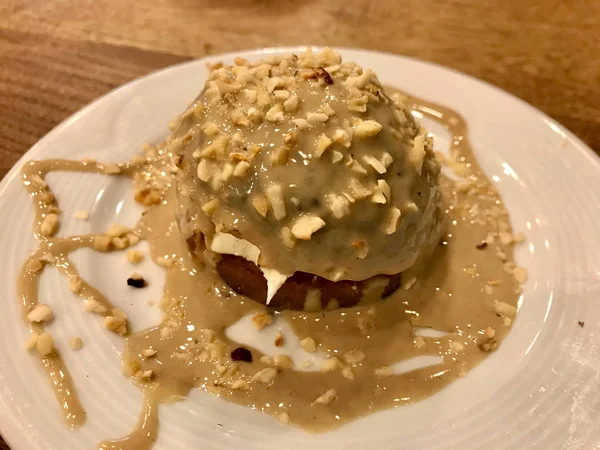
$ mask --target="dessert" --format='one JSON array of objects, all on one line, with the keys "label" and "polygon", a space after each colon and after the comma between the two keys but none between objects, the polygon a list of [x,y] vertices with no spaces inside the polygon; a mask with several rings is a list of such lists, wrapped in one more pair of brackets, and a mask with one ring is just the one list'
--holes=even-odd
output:
[{"label": "dessert", "polygon": [[443,229],[438,177],[439,165],[434,158],[432,141],[403,103],[395,102],[384,90],[374,73],[351,62],[343,63],[338,53],[328,50],[318,54],[308,53],[301,56],[271,57],[254,64],[238,59],[235,66],[221,66],[210,75],[206,88],[177,123],[168,145],[180,158],[181,175],[179,179],[180,225],[191,251],[201,259],[215,264],[220,275],[238,292],[275,307],[313,311],[353,305],[391,294],[400,284],[401,273],[425,262],[438,243]]},{"label": "dessert", "polygon": [[[23,264],[17,288],[24,319],[31,331],[24,346],[38,357],[47,374],[67,424],[74,428],[85,421],[85,411],[60,352],[78,350],[84,342],[74,336],[70,350],[58,347],[44,324],[61,320],[49,306],[38,303],[38,281],[43,270],[55,269],[64,274],[72,294],[84,302],[84,310],[99,317],[99,326],[126,338],[122,369],[145,395],[139,426],[125,439],[100,442],[103,449],[149,449],[158,434],[158,404],[183,398],[193,387],[272,415],[281,422],[321,433],[375,411],[414,402],[433,394],[467,372],[497,348],[513,323],[526,270],[513,262],[513,247],[525,238],[513,232],[502,199],[481,170],[471,150],[464,120],[451,109],[389,90],[387,95],[372,72],[344,62],[329,48],[318,54],[311,53],[250,63],[239,58],[233,66],[217,66],[199,97],[172,124],[172,134],[157,146],[145,146],[141,154],[122,164],[81,161],[47,160],[28,162],[23,168],[23,183],[35,206],[34,232],[39,245]],[[132,178],[136,200],[147,209],[134,229],[114,224],[104,233],[65,237],[55,236],[63,221],[75,213],[62,212],[44,177],[52,170],[93,172]],[[122,252],[132,269],[119,280],[133,289],[148,290],[153,281],[134,269],[146,255],[135,245],[147,240],[152,260],[166,270],[166,282],[158,305],[164,314],[160,323],[148,330],[131,330],[126,313],[85,280],[69,260],[70,253],[85,246],[99,252]],[[295,336],[273,333],[274,354],[267,354],[228,337],[228,328],[250,315],[256,332],[265,335],[285,322]],[[424,115],[443,124],[453,135],[449,158],[433,152],[433,144],[412,115]],[[439,363],[410,371],[400,370],[398,364],[424,354],[438,357]],[[289,349],[296,340],[302,351],[301,359]],[[455,174],[451,177],[439,173],[439,163]],[[86,220],[90,215],[79,211],[73,220]],[[435,336],[424,332],[428,327],[439,331]]]}]

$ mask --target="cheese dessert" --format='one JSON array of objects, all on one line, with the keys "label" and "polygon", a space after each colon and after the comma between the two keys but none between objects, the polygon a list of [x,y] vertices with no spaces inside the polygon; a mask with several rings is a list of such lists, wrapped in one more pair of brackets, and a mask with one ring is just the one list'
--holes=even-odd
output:
[{"label": "cheese dessert", "polygon": [[402,273],[413,268],[409,276],[414,278],[439,241],[444,227],[438,179],[439,165],[434,157],[432,140],[403,103],[391,99],[373,72],[352,63],[343,63],[339,54],[329,49],[320,53],[281,57],[272,56],[253,64],[238,58],[233,66],[222,65],[212,72],[201,94],[177,123],[168,145],[180,158],[181,175],[179,179],[180,225],[191,251],[200,258],[215,264],[220,275],[238,292],[275,307],[313,311],[370,302],[385,297],[399,287]]}]

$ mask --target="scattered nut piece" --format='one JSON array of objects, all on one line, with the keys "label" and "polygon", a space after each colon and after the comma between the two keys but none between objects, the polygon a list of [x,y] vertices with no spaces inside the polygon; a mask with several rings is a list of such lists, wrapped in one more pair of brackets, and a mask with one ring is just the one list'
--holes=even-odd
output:
[{"label": "scattered nut piece", "polygon": [[260,362],[267,365],[273,365],[274,363],[273,358],[267,355],[263,355],[260,359]]},{"label": "scattered nut piece", "polygon": [[515,267],[512,273],[514,277],[519,284],[524,284],[526,281],[528,277],[528,273],[527,269],[523,267],[518,266],[516,267]]},{"label": "scattered nut piece", "polygon": [[44,304],[38,304],[33,307],[33,309],[28,313],[27,318],[29,322],[36,323],[49,322],[53,320],[54,316],[52,309],[48,305]]},{"label": "scattered nut piece", "polygon": [[321,134],[317,139],[316,144],[315,157],[320,158],[325,151],[326,150],[331,146],[332,142],[325,134]]},{"label": "scattered nut piece", "polygon": [[387,169],[383,163],[375,158],[375,157],[368,155],[367,155],[363,157],[364,161],[374,169],[380,174],[382,174],[386,173]]},{"label": "scattered nut piece", "polygon": [[127,233],[131,232],[131,229],[123,225],[116,223],[112,223],[109,228],[106,234],[112,238],[113,237],[120,237],[127,234]]},{"label": "scattered nut piece", "polygon": [[395,233],[398,229],[399,221],[401,217],[401,210],[396,207],[391,207],[390,210],[385,228],[384,227],[384,232],[388,235]]},{"label": "scattered nut piece", "polygon": [[281,368],[288,369],[293,367],[293,363],[290,357],[286,355],[282,355],[281,354],[273,356],[273,359],[275,366]]},{"label": "scattered nut piece", "polygon": [[272,323],[272,316],[265,312],[262,312],[257,314],[252,317],[252,321],[254,325],[257,330],[261,330]]},{"label": "scattered nut piece", "polygon": [[325,226],[325,222],[317,216],[310,215],[306,215],[299,218],[295,222],[291,229],[292,234],[297,238],[303,240],[310,240],[313,233],[314,233]]},{"label": "scattered nut piece", "polygon": [[29,179],[29,180],[31,184],[39,189],[45,189],[49,186],[47,184],[41,176],[37,174],[33,174]]},{"label": "scattered nut piece", "polygon": [[340,152],[336,150],[333,150],[332,153],[332,163],[336,164],[336,163],[340,162],[343,158],[343,154]]},{"label": "scattered nut piece", "polygon": [[277,374],[277,369],[275,368],[264,368],[255,373],[252,377],[252,381],[257,381],[265,383],[269,383],[272,382]]},{"label": "scattered nut piece", "polygon": [[283,192],[280,185],[273,185],[266,189],[266,195],[267,199],[270,203],[274,216],[276,220],[282,220],[286,215],[285,204],[283,196]]},{"label": "scattered nut piece", "polygon": [[317,351],[316,343],[315,343],[314,339],[310,337],[306,337],[300,341],[301,347],[306,351],[310,353],[313,353]]},{"label": "scattered nut piece", "polygon": [[425,149],[424,145],[425,141],[425,135],[420,135],[414,138],[413,146],[409,152],[408,157],[409,161],[413,164],[418,174],[421,175],[422,171],[423,162],[425,154]]},{"label": "scattered nut piece", "polygon": [[283,334],[280,332],[278,332],[274,340],[274,345],[278,347],[280,347],[284,345],[284,341],[285,341]]},{"label": "scattered nut piece", "polygon": [[253,196],[251,200],[251,202],[256,211],[263,217],[267,217],[266,216],[268,212],[268,203],[267,199],[264,195],[260,194],[256,194],[258,195]]},{"label": "scattered nut piece", "polygon": [[83,342],[81,338],[79,337],[72,337],[70,340],[70,345],[73,350],[79,350],[82,348],[83,344]]},{"label": "scattered nut piece", "polygon": [[346,148],[349,148],[351,145],[351,138],[349,134],[345,129],[339,128],[334,133],[332,137],[333,142],[337,143],[341,145]]},{"label": "scattered nut piece", "polygon": [[298,108],[299,104],[299,99],[297,95],[296,94],[292,94],[288,99],[284,101],[283,105],[285,110],[289,112],[295,111]]},{"label": "scattered nut piece", "polygon": [[324,361],[321,367],[321,371],[323,372],[332,371],[339,369],[343,367],[341,361],[336,357],[331,357]]},{"label": "scattered nut piece", "polygon": [[329,116],[325,114],[321,113],[309,113],[306,115],[306,119],[309,124],[313,124],[326,122],[329,118]]},{"label": "scattered nut piece", "polygon": [[36,343],[36,348],[39,355],[43,357],[49,356],[50,354],[54,353],[55,349],[54,340],[53,336],[50,333],[44,332],[38,336]]},{"label": "scattered nut piece", "polygon": [[91,299],[84,302],[84,306],[83,307],[84,311],[88,312],[92,312],[101,315],[105,314],[107,312],[107,308],[99,302],[97,300]]},{"label": "scattered nut piece", "polygon": [[349,364],[357,364],[361,362],[365,359],[365,355],[363,351],[355,349],[354,349],[347,352],[343,355],[344,360]]},{"label": "scattered nut piece", "polygon": [[109,330],[118,334],[122,336],[127,334],[127,318],[114,315],[109,315],[104,318],[104,326]]},{"label": "scattered nut piece", "polygon": [[233,171],[233,175],[236,177],[241,177],[247,174],[250,168],[250,164],[245,161],[241,161],[236,164],[236,165]]},{"label": "scattered nut piece", "polygon": [[143,252],[139,250],[129,250],[127,253],[127,260],[132,264],[137,264],[144,260],[145,256]]},{"label": "scattered nut piece", "polygon": [[236,390],[246,390],[250,387],[247,381],[243,379],[238,379],[234,381],[233,381],[231,385],[231,389]]},{"label": "scattered nut piece", "polygon": [[174,258],[172,257],[170,257],[160,256],[156,258],[156,263],[161,266],[167,268],[173,267],[174,266],[176,262]]},{"label": "scattered nut piece", "polygon": [[283,121],[285,117],[284,114],[282,105],[278,103],[272,107],[267,111],[266,116],[265,116],[268,121],[274,122],[278,122]]},{"label": "scattered nut piece", "polygon": [[155,349],[151,348],[147,348],[147,349],[142,350],[141,354],[144,359],[150,358],[156,355],[157,351]]},{"label": "scattered nut piece", "polygon": [[368,120],[364,121],[359,119],[355,131],[355,136],[359,138],[365,138],[375,136],[380,133],[382,129],[382,125],[378,122],[374,120]]},{"label": "scattered nut piece", "polygon": [[86,220],[89,218],[89,214],[88,211],[82,210],[80,210],[75,212],[74,217],[81,220]]},{"label": "scattered nut piece", "polygon": [[51,213],[45,216],[42,221],[40,227],[40,232],[42,236],[48,237],[52,236],[57,232],[58,228],[58,215]]},{"label": "scattered nut piece", "polygon": [[312,126],[307,120],[303,119],[294,119],[290,121],[300,129],[298,130],[304,130],[312,128]]},{"label": "scattered nut piece", "polygon": [[215,198],[203,204],[202,207],[203,212],[209,216],[212,216],[216,210],[219,204],[219,200]]},{"label": "scattered nut piece", "polygon": [[515,316],[517,311],[516,307],[504,302],[499,302],[497,301],[494,306],[494,309],[496,313],[500,316],[513,317]]},{"label": "scattered nut piece", "polygon": [[129,246],[129,241],[127,237],[112,237],[111,242],[112,246],[116,249],[123,249]]},{"label": "scattered nut piece", "polygon": [[382,366],[384,367],[376,368],[374,372],[376,376],[383,377],[388,377],[393,375],[393,370],[392,368],[387,366]]},{"label": "scattered nut piece", "polygon": [[277,415],[278,418],[281,423],[286,425],[289,424],[290,420],[289,414],[284,412]]},{"label": "scattered nut piece", "polygon": [[142,381],[148,381],[154,378],[154,372],[151,370],[144,370],[146,371],[141,371],[137,372],[136,377]]},{"label": "scattered nut piece", "polygon": [[39,339],[39,334],[35,332],[32,332],[27,340],[24,345],[25,349],[27,350],[31,350],[36,347],[38,339]]},{"label": "scattered nut piece", "polygon": [[314,400],[313,405],[316,404],[328,405],[329,404],[336,398],[337,398],[337,393],[335,389],[330,389],[324,393],[316,399]]}]

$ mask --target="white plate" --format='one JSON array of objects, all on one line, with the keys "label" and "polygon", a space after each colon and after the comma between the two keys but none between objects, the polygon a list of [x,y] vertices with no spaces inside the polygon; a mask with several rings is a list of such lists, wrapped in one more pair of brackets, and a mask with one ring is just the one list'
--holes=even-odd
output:
[{"label": "white plate", "polygon": [[[529,243],[517,250],[518,263],[529,268],[530,275],[513,329],[499,349],[466,377],[421,403],[373,414],[329,434],[313,435],[280,424],[267,416],[196,391],[184,402],[160,408],[160,433],[155,449],[362,449],[505,448],[593,448],[600,440],[600,247],[600,163],[588,147],[561,126],[528,105],[491,86],[444,68],[395,55],[344,49],[343,56],[374,69],[384,83],[453,108],[466,117],[477,156],[487,174],[492,177],[507,204],[515,230],[525,231]],[[119,437],[132,430],[140,410],[140,393],[121,375],[119,355],[123,342],[104,330],[99,320],[83,312],[59,275],[51,270],[43,275],[41,299],[53,306],[57,318],[51,328],[71,371],[88,415],[87,425],[76,431],[68,431],[61,419],[56,401],[35,359],[22,350],[27,331],[19,319],[15,290],[15,278],[21,262],[35,244],[30,228],[32,213],[29,199],[20,183],[18,168],[26,159],[91,157],[108,161],[126,160],[145,142],[157,141],[167,135],[167,123],[199,92],[207,72],[204,59],[162,70],[117,89],[72,116],[36,144],[3,180],[0,191],[0,241],[3,251],[0,263],[2,313],[0,317],[0,429],[14,450],[44,449],[73,450],[93,449],[98,439]],[[84,174],[50,174],[49,183],[56,192],[67,224],[60,233],[81,233],[104,230],[111,221],[134,224],[139,211],[132,201],[127,181]],[[122,254],[96,256],[83,249],[75,258],[82,274],[133,317],[136,330],[158,320],[158,310],[145,305],[147,300],[159,300],[161,270],[148,263],[141,270],[152,280],[153,291],[133,292],[126,290],[122,275],[130,270]],[[300,49],[269,49],[240,53],[253,60],[266,53],[296,52]],[[85,343],[80,353],[68,350],[68,338],[79,335]],[[91,211],[89,222],[68,219],[79,208]],[[438,136],[438,146],[449,143],[445,131],[426,122]],[[229,61],[236,55],[228,54],[209,59]]]}]

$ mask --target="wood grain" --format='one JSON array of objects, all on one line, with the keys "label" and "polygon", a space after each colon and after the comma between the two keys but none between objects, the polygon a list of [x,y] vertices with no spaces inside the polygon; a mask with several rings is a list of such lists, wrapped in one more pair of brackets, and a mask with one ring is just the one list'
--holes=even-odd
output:
[{"label": "wood grain", "polygon": [[[127,81],[173,63],[213,53],[269,46],[319,44],[367,48],[407,55],[445,65],[487,81],[514,94],[544,111],[570,129],[600,154],[600,2],[591,0],[421,0],[417,2],[388,0],[305,0],[148,0],[133,2],[118,0],[4,0],[0,5],[0,176],[4,175],[23,153],[59,122],[98,96]],[[9,448],[0,442],[0,449]]]}]

